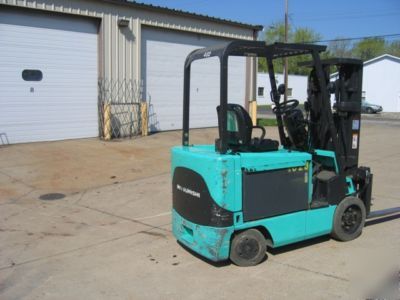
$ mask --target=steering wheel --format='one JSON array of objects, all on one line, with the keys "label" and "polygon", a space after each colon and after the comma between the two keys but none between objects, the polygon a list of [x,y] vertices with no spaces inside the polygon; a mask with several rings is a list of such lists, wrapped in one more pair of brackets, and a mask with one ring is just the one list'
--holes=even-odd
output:
[{"label": "steering wheel", "polygon": [[273,112],[276,113],[279,107],[280,112],[285,114],[290,112],[297,108],[298,104],[299,106],[299,101],[295,99],[292,99],[290,100],[276,104],[277,105],[273,108]]}]

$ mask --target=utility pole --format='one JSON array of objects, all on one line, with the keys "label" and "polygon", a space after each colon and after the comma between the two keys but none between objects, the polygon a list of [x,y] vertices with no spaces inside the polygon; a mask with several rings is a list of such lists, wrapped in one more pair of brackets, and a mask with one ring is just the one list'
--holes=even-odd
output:
[{"label": "utility pole", "polygon": [[[286,103],[287,99],[288,81],[288,59],[286,56],[284,59],[284,81],[285,87],[284,100]],[[285,0],[285,43],[289,42],[288,41],[288,0]]]}]

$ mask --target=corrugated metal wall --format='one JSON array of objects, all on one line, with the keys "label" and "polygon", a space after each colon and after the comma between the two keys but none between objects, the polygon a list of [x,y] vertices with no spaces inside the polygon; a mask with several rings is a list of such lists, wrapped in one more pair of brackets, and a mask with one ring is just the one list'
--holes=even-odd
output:
[{"label": "corrugated metal wall", "polygon": [[[101,20],[99,28],[99,77],[104,77],[112,79],[132,79],[136,80],[142,77],[140,73],[141,68],[140,64],[141,58],[140,52],[141,46],[141,28],[143,25],[156,27],[197,33],[234,39],[253,39],[253,31],[249,29],[227,24],[219,24],[215,22],[203,20],[197,20],[193,18],[175,15],[167,13],[162,13],[140,8],[140,9],[124,4],[119,5],[100,1],[81,1],[75,0],[71,1],[55,0],[51,1],[43,0],[34,1],[28,0],[0,0],[0,4],[63,13],[79,15],[89,17],[97,18]],[[118,28],[118,21],[121,18],[130,20],[128,28]]]}]

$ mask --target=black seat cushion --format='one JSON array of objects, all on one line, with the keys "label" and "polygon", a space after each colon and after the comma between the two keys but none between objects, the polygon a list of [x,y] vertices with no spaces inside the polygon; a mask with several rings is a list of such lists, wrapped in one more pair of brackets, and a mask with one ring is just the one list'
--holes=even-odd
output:
[{"label": "black seat cushion", "polygon": [[279,142],[275,140],[269,139],[263,139],[253,138],[252,140],[251,138],[250,148],[250,152],[263,152],[274,151],[278,150],[279,146]]},{"label": "black seat cushion", "polygon": [[[251,118],[246,110],[241,106],[237,104],[228,104],[227,107],[228,119],[227,117],[228,125],[227,123],[228,139],[228,145],[231,150],[235,152],[259,152],[276,151],[279,146],[279,142],[275,140],[260,138],[252,138],[252,132],[254,128],[262,129],[263,134],[260,136],[263,137],[265,132],[265,129],[258,126],[253,126]],[[217,110],[218,115],[220,130],[221,128],[220,115],[220,108],[218,105]],[[236,124],[231,129],[229,125],[229,122]]]}]

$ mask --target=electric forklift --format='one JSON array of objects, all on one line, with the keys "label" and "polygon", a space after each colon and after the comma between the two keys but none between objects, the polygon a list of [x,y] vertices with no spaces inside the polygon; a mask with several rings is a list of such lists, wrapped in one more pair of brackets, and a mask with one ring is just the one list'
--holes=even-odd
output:
[{"label": "electric forklift", "polygon": [[[184,67],[183,122],[182,145],[171,148],[173,201],[172,218],[173,234],[179,242],[200,255],[212,261],[230,260],[240,266],[250,266],[258,264],[265,258],[267,247],[274,248],[328,234],[340,241],[350,241],[360,236],[366,219],[370,214],[373,177],[370,168],[358,166],[361,120],[362,61],[354,59],[335,59],[321,60],[320,53],[326,50],[326,46],[307,44],[291,44],[277,43],[269,45],[256,41],[234,41],[220,45],[196,50],[188,55]],[[271,88],[270,94],[274,107],[279,135],[279,141],[267,138],[265,128],[253,124],[247,111],[241,105],[228,103],[228,56],[266,57]],[[219,137],[215,140],[215,144],[201,145],[192,145],[189,141],[190,81],[192,61],[218,56],[220,64],[220,103],[217,108]],[[277,86],[274,69],[274,60],[298,55],[308,55],[311,60],[300,64],[309,70],[307,93],[308,98],[304,105],[304,112],[299,108],[299,100],[280,101],[286,89],[282,84]],[[337,69],[339,76],[335,82],[330,82],[329,75],[333,66]],[[400,212],[397,208],[373,215],[373,217]],[[331,108],[331,93],[336,101],[335,110]],[[256,130],[261,132],[259,137],[252,137]]]}]

